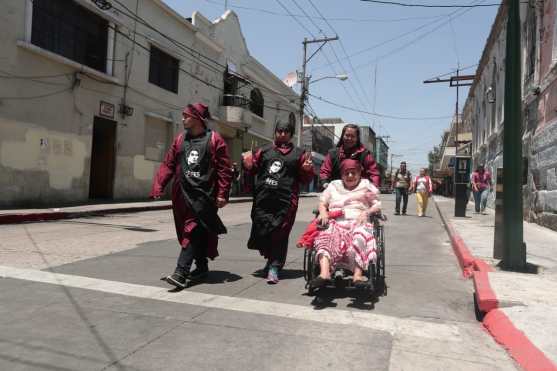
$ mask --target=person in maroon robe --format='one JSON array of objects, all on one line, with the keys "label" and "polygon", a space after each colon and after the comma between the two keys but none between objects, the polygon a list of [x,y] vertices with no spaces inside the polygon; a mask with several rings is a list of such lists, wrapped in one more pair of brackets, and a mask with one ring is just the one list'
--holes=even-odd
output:
[{"label": "person in maroon robe", "polygon": [[295,129],[293,123],[280,123],[276,125],[274,142],[243,154],[243,164],[247,173],[254,176],[253,203],[251,214],[252,226],[250,237],[247,245],[249,249],[259,250],[260,254],[268,260],[263,272],[267,277],[267,282],[271,284],[279,283],[279,272],[284,265],[286,260],[289,236],[294,223],[298,206],[299,190],[300,183],[309,183],[314,175],[313,166],[310,153],[294,146],[291,141]]},{"label": "person in maroon robe", "polygon": [[371,152],[366,149],[361,142],[360,128],[356,125],[352,124],[348,124],[343,127],[341,137],[335,148],[329,151],[324,160],[320,170],[320,178],[323,189],[333,180],[341,179],[340,165],[344,159],[353,159],[359,161],[363,169],[361,178],[370,180],[376,187],[380,188],[380,174],[377,168],[376,162]]},{"label": "person in maroon robe", "polygon": [[[169,283],[179,288],[186,288],[186,279],[197,280],[204,278],[208,273],[208,258],[213,259],[218,255],[217,247],[218,235],[226,233],[226,229],[217,213],[218,209],[224,207],[228,201],[232,175],[230,160],[224,139],[217,133],[207,128],[207,122],[210,118],[208,107],[200,103],[186,106],[183,112],[183,123],[185,131],[179,134],[174,140],[154,179],[150,196],[155,199],[160,199],[167,184],[173,177],[172,198],[173,212],[177,236],[181,248],[175,272],[164,279]],[[195,258],[196,269],[190,273],[191,266]]]}]

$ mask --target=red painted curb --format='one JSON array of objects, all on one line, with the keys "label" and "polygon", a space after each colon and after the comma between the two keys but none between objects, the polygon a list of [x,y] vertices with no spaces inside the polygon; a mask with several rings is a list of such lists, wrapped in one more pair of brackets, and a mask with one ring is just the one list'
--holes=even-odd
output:
[{"label": "red painted curb", "polygon": [[456,232],[452,226],[449,228],[450,234],[451,242],[453,249],[464,275],[468,276],[467,272],[471,271],[473,269],[474,259],[468,248],[466,244],[463,240]]},{"label": "red painted curb", "polygon": [[483,325],[496,341],[503,346],[515,361],[526,371],[557,371],[557,366],[539,349],[527,338],[525,334],[516,328],[510,320],[498,307],[499,303],[496,296],[489,283],[488,272],[494,271],[493,267],[481,259],[473,257],[464,241],[456,231],[450,222],[446,220],[437,203],[435,204],[449,235],[454,252],[466,278],[472,276],[475,290],[475,298],[479,310],[484,314]]},{"label": "red painted curb", "polygon": [[477,258],[473,261],[474,271],[483,272],[491,272],[495,271],[492,266],[487,263],[484,260]]},{"label": "red painted curb", "polygon": [[505,348],[508,352],[525,371],[544,371],[557,370],[557,366],[526,337],[524,333],[516,328],[504,312],[498,309],[493,309],[485,317],[483,323],[484,327],[488,330],[494,339]]},{"label": "red painted curb", "polygon": [[0,215],[0,224],[15,224],[27,222],[36,222],[41,221],[56,220],[68,218],[68,213],[62,212],[52,212],[48,213],[44,213],[22,214],[16,214]]},{"label": "red painted curb", "polygon": [[488,276],[488,272],[479,272],[475,271],[472,276],[476,295],[477,303],[480,311],[484,313],[488,313],[492,310],[497,309],[499,304],[495,294],[490,285]]}]

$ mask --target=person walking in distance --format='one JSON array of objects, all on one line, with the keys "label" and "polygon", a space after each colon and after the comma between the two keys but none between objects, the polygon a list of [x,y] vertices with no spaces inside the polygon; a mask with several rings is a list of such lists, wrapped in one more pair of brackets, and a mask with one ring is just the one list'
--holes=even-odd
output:
[{"label": "person walking in distance", "polygon": [[308,184],[314,176],[313,166],[310,153],[294,146],[291,141],[295,131],[294,123],[277,122],[275,129],[274,142],[243,154],[243,165],[247,173],[255,176],[253,195],[253,202],[251,214],[252,226],[250,237],[247,244],[248,248],[258,250],[267,262],[263,270],[269,284],[275,284],[279,282],[279,273],[286,261],[289,236],[297,213],[300,183]]},{"label": "person walking in distance", "polygon": [[239,168],[237,162],[233,162],[232,165],[232,183],[230,195],[233,196],[239,196],[240,192],[240,177],[241,177]]},{"label": "person walking in distance", "polygon": [[426,213],[429,198],[433,191],[431,178],[427,175],[427,171],[425,168],[421,168],[418,176],[416,176],[412,183],[410,191],[412,192],[416,192],[417,206],[417,213],[419,217],[424,217]]},{"label": "person walking in distance", "polygon": [[[232,176],[232,170],[226,144],[223,138],[217,133],[207,128],[207,122],[210,118],[209,107],[200,103],[187,105],[183,112],[184,131],[175,138],[153,181],[151,197],[157,200],[161,197],[168,182],[174,177],[172,192],[172,204],[177,237],[181,248],[174,273],[164,278],[170,284],[179,288],[185,288],[188,280],[200,280],[208,274],[208,258],[213,259],[218,255],[217,247],[218,235],[226,233],[226,229],[217,213],[218,209],[227,205]],[[189,273],[195,258],[196,269]]]},{"label": "person walking in distance", "polygon": [[485,210],[489,193],[492,187],[492,181],[490,172],[485,170],[484,165],[480,164],[472,175],[472,188],[475,204],[475,212],[484,214]]},{"label": "person walking in distance", "polygon": [[395,208],[395,215],[400,215],[400,211],[401,201],[402,199],[402,215],[406,215],[407,210],[408,198],[408,191],[411,184],[411,176],[410,172],[406,168],[406,162],[402,161],[399,167],[392,178],[392,183],[394,186],[396,195]]},{"label": "person walking in distance", "polygon": [[352,124],[348,124],[343,127],[341,136],[335,148],[329,151],[324,160],[320,170],[320,177],[322,188],[326,188],[329,183],[334,180],[341,179],[340,165],[344,159],[352,159],[358,161],[362,167],[362,171],[361,178],[370,180],[378,189],[380,186],[380,174],[378,170],[376,162],[371,152],[364,147],[360,139],[360,130],[359,126]]}]

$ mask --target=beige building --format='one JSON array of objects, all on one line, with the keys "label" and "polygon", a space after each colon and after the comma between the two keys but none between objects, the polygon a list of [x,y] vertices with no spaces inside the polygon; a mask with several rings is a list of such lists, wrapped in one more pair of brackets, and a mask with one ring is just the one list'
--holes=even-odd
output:
[{"label": "beige building", "polygon": [[82,0],[6,0],[0,18],[0,37],[3,47],[0,52],[0,195],[0,207],[13,207],[84,202],[90,199],[143,199],[147,197],[153,176],[174,136],[181,130],[181,111],[186,103],[200,101],[209,105],[214,118],[211,125],[226,138],[233,160],[238,161],[241,151],[270,141],[276,120],[295,120],[297,94],[249,54],[237,16],[229,11],[213,23],[197,12],[185,19],[159,0],[122,0],[111,2]]}]

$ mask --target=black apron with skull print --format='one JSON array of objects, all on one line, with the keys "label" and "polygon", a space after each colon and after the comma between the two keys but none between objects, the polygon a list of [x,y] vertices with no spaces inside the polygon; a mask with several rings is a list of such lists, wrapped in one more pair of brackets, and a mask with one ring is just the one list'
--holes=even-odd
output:
[{"label": "black apron with skull print", "polygon": [[299,160],[304,150],[295,147],[287,154],[282,154],[271,144],[262,147],[260,166],[256,175],[253,197],[254,201],[251,214],[252,222],[252,227],[250,239],[248,242],[248,248],[253,249],[259,249],[258,245],[265,243],[265,241],[276,228],[280,227],[291,206],[291,202],[293,187],[298,180],[299,168]]},{"label": "black apron with skull print", "polygon": [[183,196],[186,202],[197,217],[200,225],[209,231],[218,234],[226,233],[226,229],[217,213],[218,209],[215,202],[214,193],[214,174],[215,170],[212,164],[213,160],[210,148],[212,134],[211,130],[207,130],[205,133],[198,137],[193,138],[186,134],[184,139],[180,161],[182,171],[180,184]]}]

